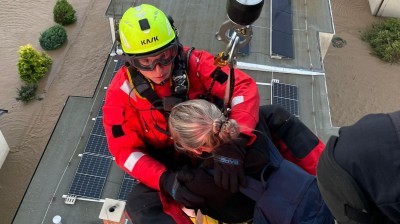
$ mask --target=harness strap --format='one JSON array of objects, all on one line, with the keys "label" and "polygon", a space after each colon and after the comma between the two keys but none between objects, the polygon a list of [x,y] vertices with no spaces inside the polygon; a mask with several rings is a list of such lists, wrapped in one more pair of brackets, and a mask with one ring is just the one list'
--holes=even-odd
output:
[{"label": "harness strap", "polygon": [[160,100],[160,99],[151,86],[150,82],[145,78],[141,75],[131,66],[131,65],[127,67],[129,72],[128,73],[128,78],[132,86],[135,88],[139,95],[145,98],[154,106],[158,109],[160,109],[156,107],[160,105],[154,105],[161,101]]},{"label": "harness strap", "polygon": [[196,48],[192,47],[187,51],[186,56],[185,66],[187,70],[188,72],[189,70],[189,63],[190,57],[192,53],[192,51]]}]

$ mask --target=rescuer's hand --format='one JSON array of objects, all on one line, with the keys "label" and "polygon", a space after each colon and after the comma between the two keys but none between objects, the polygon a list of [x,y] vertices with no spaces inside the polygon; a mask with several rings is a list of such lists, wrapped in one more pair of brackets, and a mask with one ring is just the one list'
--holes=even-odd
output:
[{"label": "rescuer's hand", "polygon": [[234,193],[238,191],[240,185],[241,186],[246,187],[244,170],[243,166],[243,162],[245,155],[245,149],[246,139],[241,139],[228,143],[224,144],[214,151],[214,171],[215,169],[214,178],[215,184],[220,187],[224,189],[229,190]]},{"label": "rescuer's hand", "polygon": [[205,203],[205,199],[195,194],[188,190],[185,184],[193,180],[194,176],[193,172],[189,170],[181,170],[183,171],[173,172],[167,171],[162,174],[160,180],[160,187],[162,191],[168,194],[176,201],[188,208],[198,208]]}]

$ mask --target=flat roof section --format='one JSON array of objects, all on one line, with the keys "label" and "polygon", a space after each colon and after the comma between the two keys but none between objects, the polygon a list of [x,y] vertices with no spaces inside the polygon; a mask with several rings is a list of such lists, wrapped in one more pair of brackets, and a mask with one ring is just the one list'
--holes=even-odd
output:
[{"label": "flat roof section", "polygon": [[[98,115],[106,89],[114,71],[115,63],[110,57],[106,64],[97,89],[93,98],[70,97],[66,103],[65,107],[55,128],[32,180],[14,219],[14,223],[51,223],[52,218],[56,215],[61,215],[63,223],[103,223],[98,217],[105,198],[117,199],[124,175],[123,171],[112,162],[100,200],[91,201],[77,200],[74,205],[66,204],[64,196],[68,193],[80,160],[79,154],[83,153],[95,123],[92,119]],[[292,2],[294,50],[295,58],[291,60],[283,60],[271,59],[269,54],[270,48],[269,40],[270,32],[269,1],[265,1],[263,10],[259,18],[253,25],[253,37],[250,43],[249,55],[238,55],[238,67],[253,77],[258,84],[262,104],[271,104],[271,81],[277,79],[281,83],[298,86],[298,101],[299,118],[315,133],[326,142],[331,134],[337,134],[337,128],[331,126],[330,119],[329,105],[323,66],[319,50],[318,32],[333,32],[333,28],[329,0]],[[225,8],[226,1],[197,1],[175,0],[167,1],[156,0],[152,1],[136,1],[137,5],[145,2],[154,4],[173,17],[180,32],[180,40],[184,45],[206,50],[214,54],[224,50],[227,44],[216,40],[214,36],[223,22],[227,20]]]}]

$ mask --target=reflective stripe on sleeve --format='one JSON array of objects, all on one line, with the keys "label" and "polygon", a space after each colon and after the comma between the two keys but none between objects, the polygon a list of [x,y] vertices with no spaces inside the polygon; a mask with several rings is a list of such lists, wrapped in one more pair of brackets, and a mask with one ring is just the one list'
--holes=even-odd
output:
[{"label": "reflective stripe on sleeve", "polygon": [[234,107],[234,106],[244,102],[244,97],[242,96],[237,96],[233,98],[232,97],[232,101],[231,106]]},{"label": "reflective stripe on sleeve", "polygon": [[140,152],[134,152],[132,153],[131,153],[129,157],[127,159],[124,164],[124,167],[130,171],[131,173],[133,169],[137,162],[141,157],[145,155],[144,153]]},{"label": "reflective stripe on sleeve", "polygon": [[120,89],[128,95],[130,95],[130,97],[136,101],[136,95],[135,93],[131,94],[132,88],[128,80],[125,80],[123,84],[120,87]]}]

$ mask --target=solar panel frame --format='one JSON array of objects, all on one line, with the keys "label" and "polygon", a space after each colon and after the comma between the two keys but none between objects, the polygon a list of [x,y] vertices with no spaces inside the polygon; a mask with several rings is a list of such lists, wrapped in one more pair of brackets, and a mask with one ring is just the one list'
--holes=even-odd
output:
[{"label": "solar panel frame", "polygon": [[97,118],[102,118],[103,116],[103,110],[102,109],[105,103],[105,99],[103,97],[102,103],[97,114]]},{"label": "solar panel frame", "polygon": [[83,154],[79,164],[73,180],[68,194],[86,198],[96,199],[100,199],[109,170],[111,165],[112,159],[111,157],[104,157],[96,155],[88,154]]},{"label": "solar panel frame", "polygon": [[273,0],[272,4],[272,8],[277,11],[281,11],[289,13],[293,12],[292,11],[292,7],[291,0]]},{"label": "solar panel frame", "polygon": [[85,174],[93,176],[104,177],[106,177],[112,161],[109,157],[102,157],[97,155],[89,154],[83,154],[80,163],[76,172],[81,174]]},{"label": "solar panel frame", "polygon": [[92,134],[100,136],[104,136],[105,138],[105,133],[103,124],[103,120],[102,117],[97,117],[94,123],[93,127],[91,131],[91,135]]},{"label": "solar panel frame", "polygon": [[128,174],[126,173],[124,173],[123,179],[121,184],[120,189],[118,196],[118,200],[122,200],[126,201],[128,197],[128,196],[131,191],[133,187],[134,186],[139,183],[139,182]]},{"label": "solar panel frame", "polygon": [[114,73],[116,73],[124,64],[124,60],[118,60],[114,68]]},{"label": "solar panel frame", "polygon": [[271,56],[278,56],[282,58],[294,58],[293,28],[292,15],[292,9],[291,0],[272,0],[271,7],[271,52]]},{"label": "solar panel frame", "polygon": [[274,55],[278,55],[285,58],[294,58],[293,39],[293,35],[288,34],[278,31],[274,30],[272,33],[273,44],[272,45],[272,54]]},{"label": "solar panel frame", "polygon": [[105,136],[93,135],[94,134],[90,135],[84,151],[86,153],[96,154],[101,155],[107,157],[112,157],[111,153],[109,152],[107,140]]},{"label": "solar panel frame", "polygon": [[[85,147],[84,152],[80,161],[73,180],[68,195],[74,195],[85,198],[100,199],[111,164],[113,158],[109,151],[102,120],[103,114],[102,108],[106,100],[103,97],[102,104],[100,107],[94,124]],[[115,75],[124,63],[124,60],[118,60],[114,68],[113,75]],[[130,179],[124,178],[128,180]]]},{"label": "solar panel frame", "polygon": [[79,197],[94,199],[100,199],[101,194],[103,190],[106,178],[102,177],[98,177],[76,173],[76,174],[73,181],[69,191],[69,195],[75,195]]},{"label": "solar panel frame", "polygon": [[118,60],[114,68],[113,73],[111,77],[112,77],[110,80],[110,84],[112,80],[112,79],[122,66],[124,65],[125,61],[121,60]]},{"label": "solar panel frame", "polygon": [[272,95],[271,100],[272,98],[272,104],[276,104],[280,105],[284,108],[289,112],[295,116],[298,117],[300,116],[299,112],[299,108],[298,101],[299,103],[298,94],[298,88],[296,85],[292,85],[283,83],[273,82],[272,85]]}]

